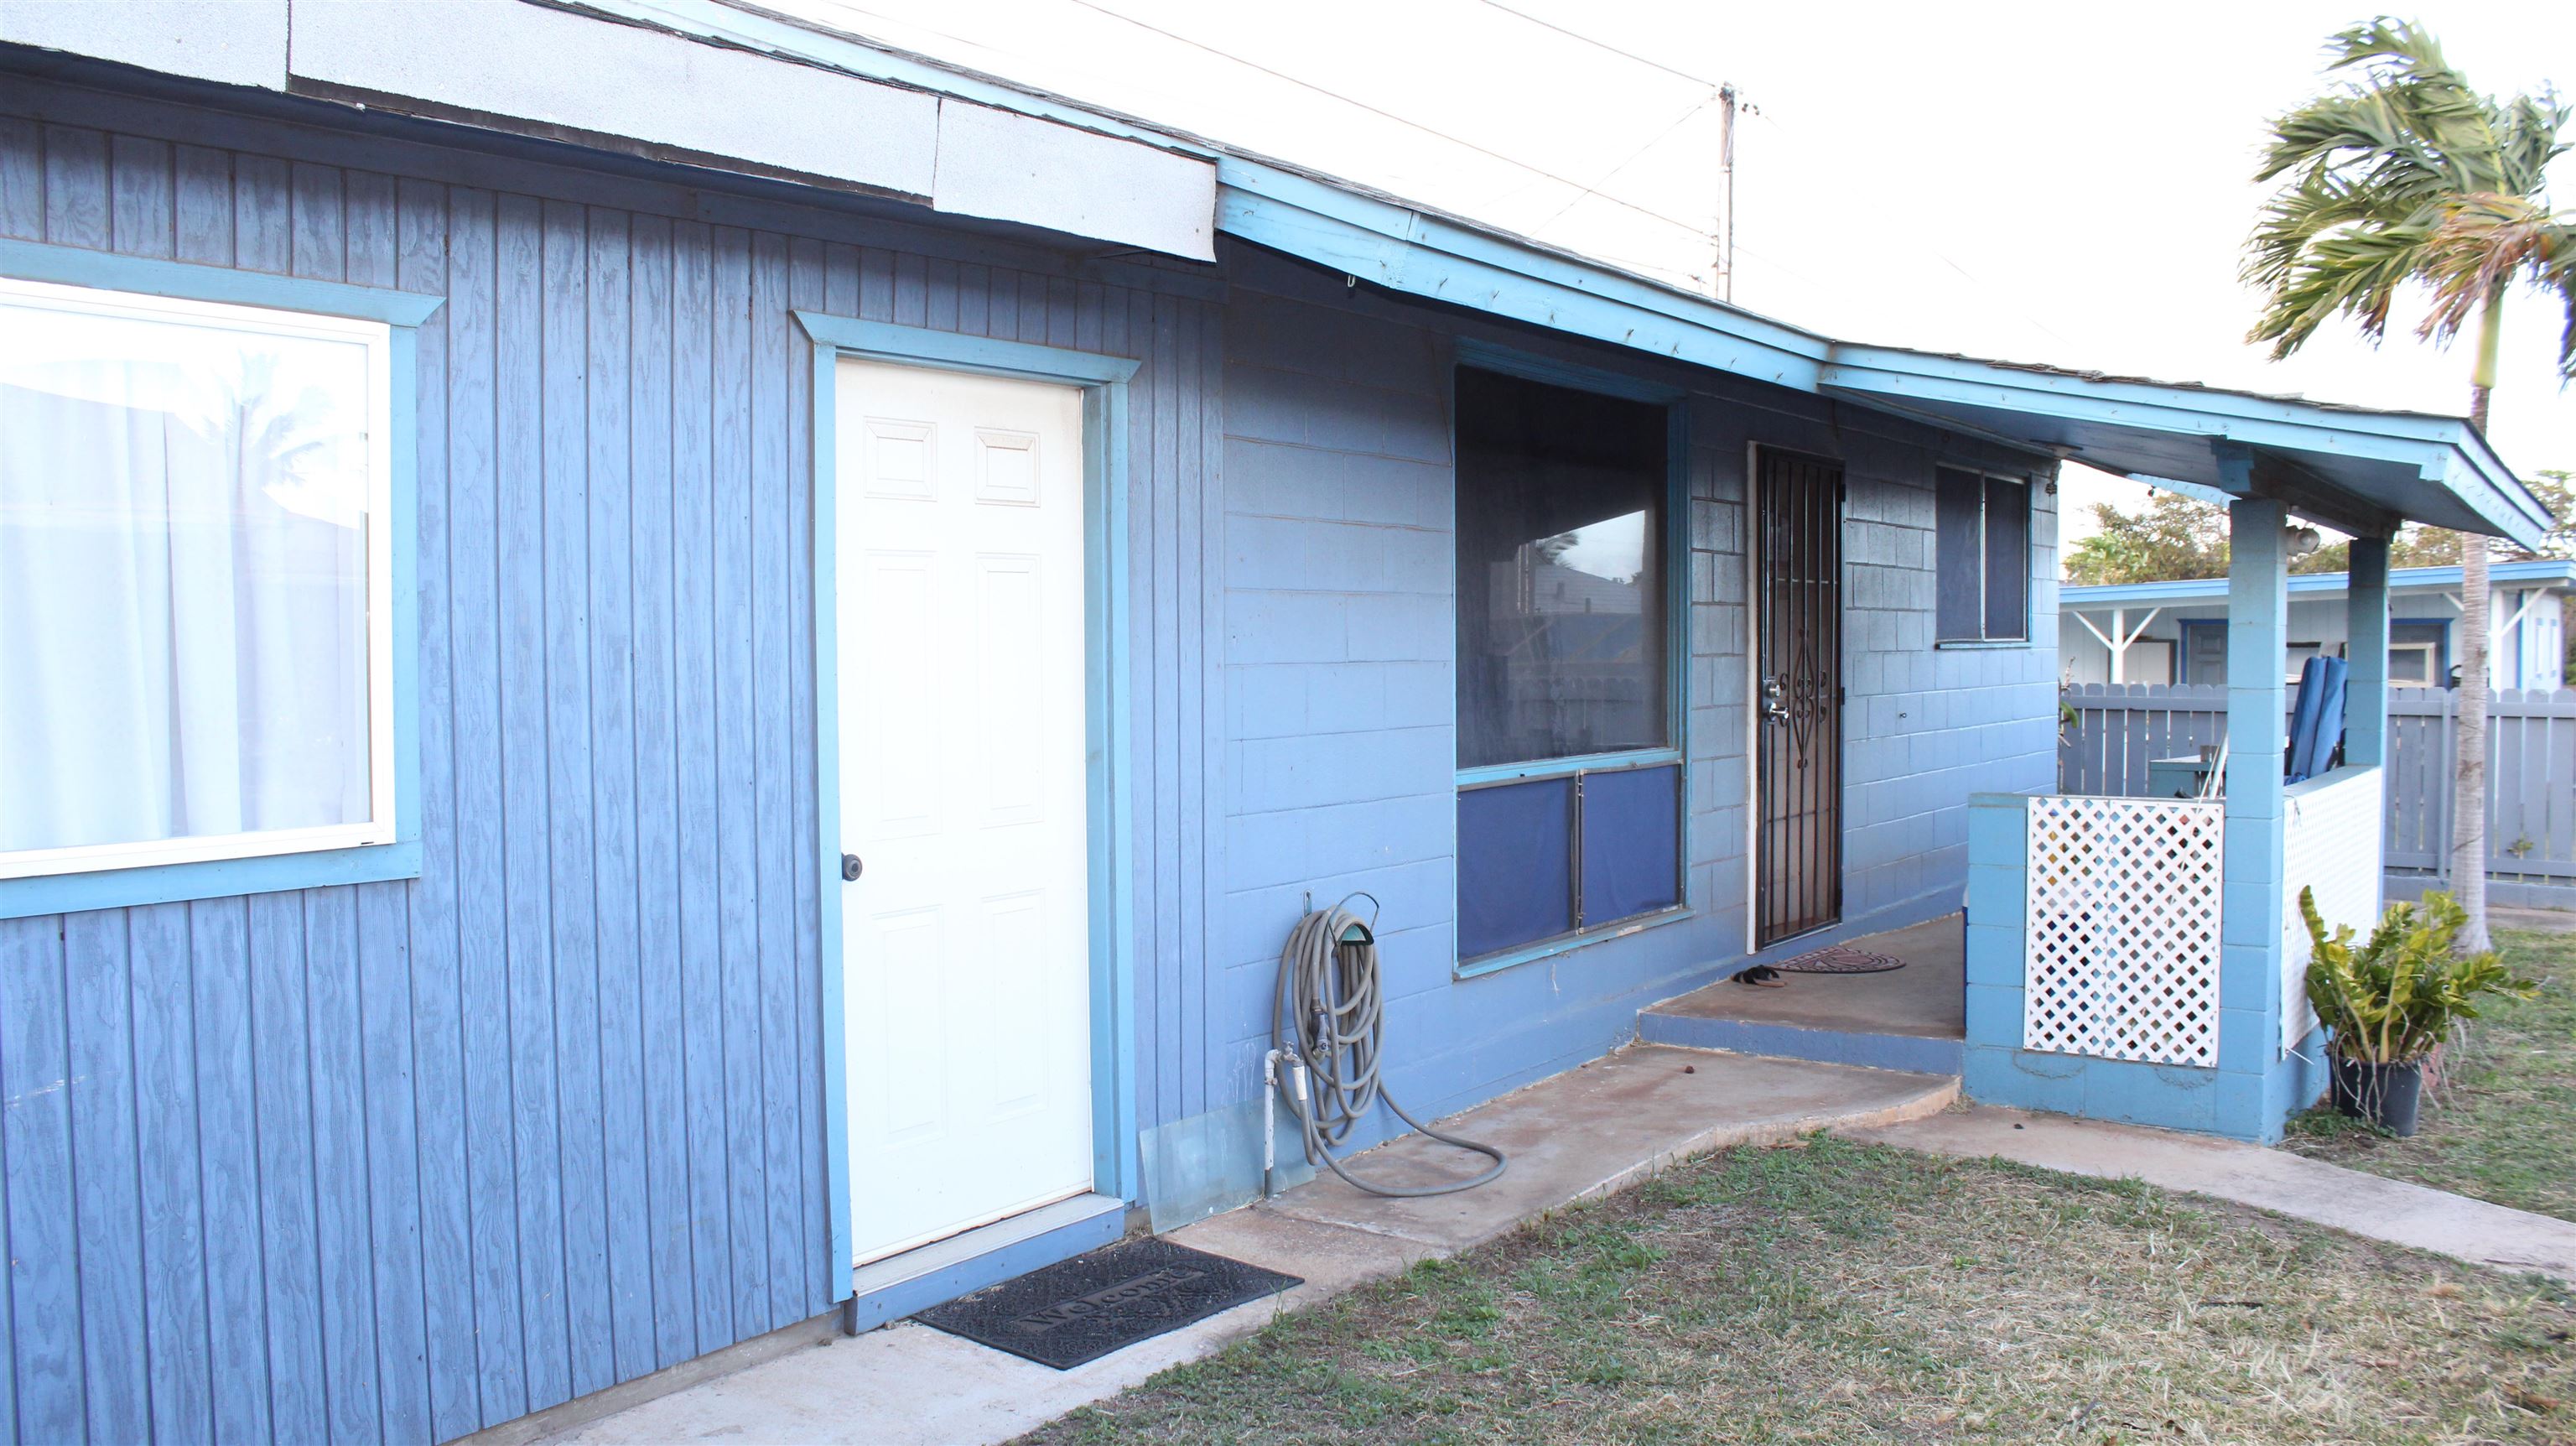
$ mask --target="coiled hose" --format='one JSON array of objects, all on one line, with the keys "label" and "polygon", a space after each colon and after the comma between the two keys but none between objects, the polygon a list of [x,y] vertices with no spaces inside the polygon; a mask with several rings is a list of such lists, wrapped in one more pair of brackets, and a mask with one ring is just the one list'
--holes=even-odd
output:
[{"label": "coiled hose", "polygon": [[[1509,1161],[1500,1149],[1440,1132],[1409,1114],[1385,1089],[1379,1076],[1384,1007],[1377,948],[1368,924],[1344,907],[1309,912],[1295,927],[1282,954],[1274,1011],[1274,1045],[1293,1066],[1302,1065],[1303,1088],[1294,1082],[1302,1071],[1285,1071],[1277,1084],[1301,1124],[1308,1163],[1324,1165],[1353,1187],[1378,1196],[1404,1198],[1436,1196],[1469,1189],[1501,1177]],[[1448,1145],[1488,1157],[1494,1164],[1471,1179],[1428,1186],[1381,1185],[1359,1179],[1331,1154],[1379,1099],[1417,1132]]]}]

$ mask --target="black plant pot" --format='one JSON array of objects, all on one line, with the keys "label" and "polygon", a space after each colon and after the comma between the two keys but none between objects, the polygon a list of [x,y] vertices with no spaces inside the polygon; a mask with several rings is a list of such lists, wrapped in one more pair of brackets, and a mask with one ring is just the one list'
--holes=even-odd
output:
[{"label": "black plant pot", "polygon": [[2333,1103],[2336,1109],[2347,1116],[2368,1120],[2401,1138],[2417,1134],[2423,1069],[2420,1062],[2389,1064],[2352,1061],[2337,1055],[2331,1058]]}]

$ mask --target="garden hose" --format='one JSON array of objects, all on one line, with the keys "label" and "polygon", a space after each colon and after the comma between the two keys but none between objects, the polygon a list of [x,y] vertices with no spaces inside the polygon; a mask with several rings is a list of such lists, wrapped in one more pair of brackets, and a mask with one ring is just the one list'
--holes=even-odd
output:
[{"label": "garden hose", "polygon": [[[1301,1124],[1309,1164],[1322,1164],[1355,1188],[1382,1197],[1407,1198],[1445,1195],[1488,1183],[1504,1174],[1508,1160],[1498,1148],[1442,1133],[1412,1116],[1385,1090],[1380,1073],[1384,1001],[1375,936],[1366,921],[1339,905],[1307,914],[1296,926],[1282,955],[1274,1011],[1274,1047],[1290,1065],[1277,1084]],[[1412,1128],[1439,1142],[1490,1158],[1491,1167],[1463,1181],[1425,1186],[1380,1185],[1357,1178],[1331,1153],[1379,1100]]]}]

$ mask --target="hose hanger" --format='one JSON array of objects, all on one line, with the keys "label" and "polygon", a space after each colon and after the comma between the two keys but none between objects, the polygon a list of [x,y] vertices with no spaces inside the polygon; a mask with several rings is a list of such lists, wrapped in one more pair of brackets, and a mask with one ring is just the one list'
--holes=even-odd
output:
[{"label": "hose hanger", "polygon": [[[1272,1118],[1274,1100],[1284,1100],[1299,1122],[1308,1163],[1326,1167],[1356,1189],[1388,1198],[1441,1196],[1487,1183],[1504,1173],[1508,1159],[1498,1148],[1446,1134],[1410,1115],[1383,1086],[1380,1063],[1384,1021],[1384,1000],[1374,924],[1347,908],[1353,898],[1376,898],[1357,892],[1331,908],[1310,911],[1296,924],[1283,951],[1274,1003],[1274,1045],[1265,1057],[1265,1198],[1271,1195],[1275,1152]],[[1491,1159],[1492,1165],[1470,1179],[1427,1186],[1382,1185],[1356,1178],[1333,1154],[1380,1100],[1411,1128],[1434,1140]]]}]

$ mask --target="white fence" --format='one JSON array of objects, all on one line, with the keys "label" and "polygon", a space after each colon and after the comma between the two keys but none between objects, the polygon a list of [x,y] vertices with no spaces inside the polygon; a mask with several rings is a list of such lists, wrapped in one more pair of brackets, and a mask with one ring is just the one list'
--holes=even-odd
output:
[{"label": "white fence", "polygon": [[[2576,691],[2502,691],[2492,694],[2489,725],[2488,830],[2491,895],[2499,902],[2576,905]],[[2145,793],[2150,760],[2190,755],[2226,737],[2226,689],[2211,685],[2091,685],[2066,687],[2062,699],[2080,715],[2075,725],[2061,730],[2060,790],[2072,794],[2135,796]],[[2456,692],[2444,689],[2396,689],[2391,692],[2382,835],[2385,866],[2392,874],[2438,876],[2446,871],[2452,804],[2452,743],[2456,733]]]},{"label": "white fence", "polygon": [[2213,1068],[2217,1062],[2224,821],[2221,803],[2052,795],[2028,800],[2024,1049]]},{"label": "white fence", "polygon": [[2284,931],[2281,980],[2282,1054],[2286,1054],[2316,1026],[2316,1017],[2306,998],[2305,975],[2313,949],[2297,897],[2302,886],[2313,888],[2317,909],[2330,935],[2337,925],[2349,925],[2366,937],[2380,915],[2383,869],[2372,866],[2372,822],[2383,815],[2383,771],[2376,769],[2343,769],[2291,787],[2285,799],[2284,860]]}]

